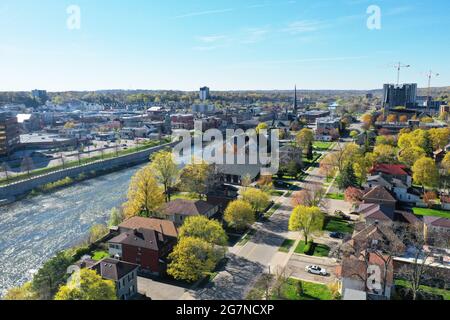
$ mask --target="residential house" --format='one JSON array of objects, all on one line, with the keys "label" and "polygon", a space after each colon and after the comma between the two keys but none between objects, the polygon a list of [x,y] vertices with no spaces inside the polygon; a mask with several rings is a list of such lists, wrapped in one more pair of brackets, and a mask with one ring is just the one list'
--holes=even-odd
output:
[{"label": "residential house", "polygon": [[[345,300],[350,300],[353,292],[365,292],[368,300],[381,300],[390,299],[394,285],[393,261],[390,260],[381,253],[364,252],[361,255],[345,257],[341,265],[336,268],[336,275],[339,281],[341,293]],[[357,294],[357,299],[361,299],[365,295]],[[376,274],[383,275],[377,278]]]},{"label": "residential house", "polygon": [[222,183],[237,185],[241,185],[244,177],[248,177],[251,182],[255,182],[260,176],[262,165],[260,164],[225,164],[221,165],[216,165],[217,171],[219,178]]},{"label": "residential house", "polygon": [[366,183],[363,187],[369,188],[373,188],[377,186],[383,187],[391,192],[399,202],[413,204],[415,204],[421,200],[421,193],[413,187],[408,187],[403,181],[396,178],[392,178],[389,183],[381,174],[369,176]]},{"label": "residential house", "polygon": [[439,235],[439,237],[444,237],[449,240],[450,236],[450,219],[441,217],[426,216],[423,218],[424,226],[424,235],[431,245],[434,243],[433,239],[435,235]]},{"label": "residential house", "polygon": [[375,186],[367,191],[363,196],[362,201],[364,203],[379,204],[391,209],[391,210],[395,210],[397,201],[392,195],[385,187],[379,186]]},{"label": "residential house", "polygon": [[316,140],[323,141],[333,141],[339,138],[339,133],[341,129],[341,120],[340,118],[332,117],[328,117],[326,118],[321,118],[317,119],[316,124]]},{"label": "residential house", "polygon": [[102,260],[91,267],[92,270],[94,270],[105,279],[112,280],[115,284],[117,297],[121,300],[127,300],[131,298],[138,293],[138,287],[137,277],[138,273],[139,265],[118,260],[114,259],[108,258]]},{"label": "residential house", "polygon": [[208,203],[219,207],[219,212],[223,212],[227,207],[229,203],[237,199],[239,193],[239,189],[233,186],[225,184],[221,184],[216,186],[210,190],[207,194],[207,201]]},{"label": "residential house", "polygon": [[141,228],[146,229],[153,230],[158,232],[169,238],[178,238],[178,233],[177,229],[175,225],[172,221],[160,219],[150,218],[136,216],[126,220],[119,225],[119,233],[123,233]]},{"label": "residential house", "polygon": [[402,241],[394,232],[392,226],[376,223],[369,225],[363,222],[356,224],[352,238],[343,244],[342,251],[352,255],[359,255],[360,253],[368,248],[381,250],[384,246],[378,246],[389,242],[389,247],[397,252],[404,252],[406,248]]},{"label": "residential house", "polygon": [[392,210],[392,208],[383,205],[370,203],[364,204],[364,203],[359,205],[355,211],[355,214],[361,215],[364,219],[366,225],[382,224],[388,226],[398,225],[403,224],[422,224],[421,220],[411,212],[405,211]]},{"label": "residential house", "polygon": [[178,234],[173,222],[155,219],[136,217],[126,221],[119,226],[119,234],[108,242],[110,255],[115,258],[120,260],[139,265],[141,271],[145,273],[159,275],[165,272],[167,256],[169,255],[176,243]]},{"label": "residential house", "polygon": [[192,200],[176,199],[164,205],[161,210],[161,214],[168,220],[174,222],[177,226],[181,226],[188,217],[202,215],[210,218],[217,214],[219,210],[219,205],[211,204],[205,201],[199,200],[196,201]]},{"label": "residential house", "polygon": [[370,175],[381,175],[386,181],[391,182],[394,178],[399,180],[403,182],[406,186],[411,187],[412,185],[412,178],[406,166],[402,165],[392,164],[376,164],[370,171]]}]

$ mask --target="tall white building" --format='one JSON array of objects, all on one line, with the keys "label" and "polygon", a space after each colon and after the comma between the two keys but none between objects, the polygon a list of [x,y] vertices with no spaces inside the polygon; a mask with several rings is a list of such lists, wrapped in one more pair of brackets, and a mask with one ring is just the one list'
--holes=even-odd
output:
[{"label": "tall white building", "polygon": [[210,95],[210,89],[207,87],[204,87],[200,88],[200,90],[199,94],[200,100],[204,101],[209,99]]}]

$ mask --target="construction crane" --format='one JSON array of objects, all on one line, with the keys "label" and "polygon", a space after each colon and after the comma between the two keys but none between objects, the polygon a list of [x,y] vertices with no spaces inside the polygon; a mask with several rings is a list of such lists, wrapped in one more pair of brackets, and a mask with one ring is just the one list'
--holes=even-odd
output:
[{"label": "construction crane", "polygon": [[431,81],[433,77],[437,77],[441,74],[437,73],[434,73],[431,69],[427,74],[428,82],[427,100],[427,111],[430,112],[430,107],[432,98],[431,95]]},{"label": "construction crane", "polygon": [[400,73],[402,68],[409,68],[412,66],[410,65],[402,65],[402,64],[400,61],[398,64],[394,66],[397,70],[397,86],[401,85],[400,84]]}]

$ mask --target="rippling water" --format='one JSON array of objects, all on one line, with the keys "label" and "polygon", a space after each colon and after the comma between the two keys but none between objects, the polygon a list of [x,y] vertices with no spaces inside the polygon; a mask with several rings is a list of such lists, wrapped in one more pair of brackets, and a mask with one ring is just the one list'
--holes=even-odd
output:
[{"label": "rippling water", "polygon": [[56,253],[79,243],[86,237],[92,224],[105,223],[109,218],[109,213],[111,209],[124,203],[131,176],[141,167],[135,167],[83,182],[54,193],[35,197],[17,202],[5,207],[0,207],[0,295],[7,289],[24,283],[32,278],[32,273]]}]

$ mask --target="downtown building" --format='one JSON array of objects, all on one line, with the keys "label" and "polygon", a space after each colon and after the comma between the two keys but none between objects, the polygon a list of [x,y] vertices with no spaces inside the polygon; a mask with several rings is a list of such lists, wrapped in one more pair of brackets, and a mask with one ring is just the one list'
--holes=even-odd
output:
[{"label": "downtown building", "polygon": [[413,83],[414,84],[405,84],[399,85],[389,84],[385,84],[383,90],[383,108],[393,109],[397,107],[414,108],[416,107],[417,99],[417,84]]},{"label": "downtown building", "polygon": [[20,138],[19,125],[16,117],[6,112],[1,112],[0,115],[0,157],[9,156],[18,146],[20,142]]}]

